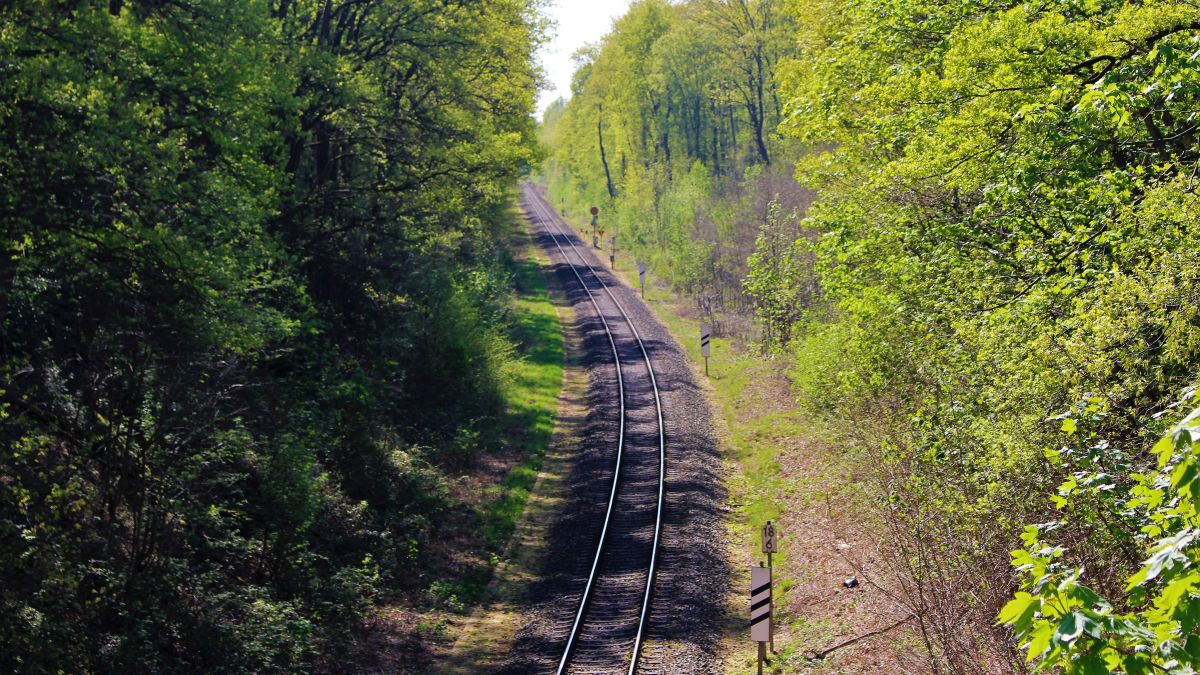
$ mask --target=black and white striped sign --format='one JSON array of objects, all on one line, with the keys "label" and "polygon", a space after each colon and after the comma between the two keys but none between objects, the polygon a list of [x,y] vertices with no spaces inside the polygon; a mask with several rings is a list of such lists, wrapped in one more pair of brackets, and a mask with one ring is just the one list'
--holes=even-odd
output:
[{"label": "black and white striped sign", "polygon": [[647,268],[645,263],[639,263],[639,276],[640,282],[644,287],[645,280],[645,276]]},{"label": "black and white striped sign", "polygon": [[708,323],[700,323],[701,345],[702,356],[706,358],[710,357],[710,349],[711,327]]},{"label": "black and white striped sign", "polygon": [[772,590],[771,577],[771,569],[755,565],[751,567],[751,600],[750,613],[751,635],[752,640],[758,642],[766,642],[770,640],[771,604],[771,594]]}]

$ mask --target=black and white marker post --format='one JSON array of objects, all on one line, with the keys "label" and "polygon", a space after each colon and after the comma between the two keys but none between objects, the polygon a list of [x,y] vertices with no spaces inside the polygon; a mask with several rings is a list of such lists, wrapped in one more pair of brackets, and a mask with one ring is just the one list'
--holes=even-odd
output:
[{"label": "black and white marker post", "polygon": [[710,348],[711,328],[710,324],[702,322],[700,325],[701,351],[705,361],[705,370],[706,378],[709,374],[709,368],[708,363],[710,355]]},{"label": "black and white marker post", "polygon": [[641,289],[641,296],[644,300],[645,296],[645,280],[647,267],[645,263],[639,263],[639,278]]},{"label": "black and white marker post", "polygon": [[611,238],[610,259],[610,268],[615,269],[615,259],[617,251],[617,237],[614,233]]},{"label": "black and white marker post", "polygon": [[[769,520],[762,528],[761,532],[762,538],[762,550],[767,556],[767,569],[773,571],[773,563],[772,559],[773,553],[778,550],[777,543],[778,532],[776,526]],[[773,627],[768,632],[768,640],[771,653],[774,654],[775,650],[773,642]],[[772,593],[771,604],[773,614],[773,595]]]},{"label": "black and white marker post", "polygon": [[751,639],[758,643],[758,675],[762,675],[764,662],[766,658],[766,646],[770,639],[772,616],[772,588],[771,569],[760,564],[751,567],[751,588],[750,611]]}]

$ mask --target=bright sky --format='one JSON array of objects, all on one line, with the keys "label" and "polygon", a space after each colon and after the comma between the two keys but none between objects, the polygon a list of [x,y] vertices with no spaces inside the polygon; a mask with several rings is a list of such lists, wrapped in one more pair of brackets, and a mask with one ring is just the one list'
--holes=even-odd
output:
[{"label": "bright sky", "polygon": [[556,24],[552,41],[540,51],[539,55],[546,72],[550,89],[541,93],[538,104],[539,111],[544,111],[556,98],[569,96],[573,66],[571,60],[572,54],[586,43],[597,41],[611,29],[613,20],[625,13],[631,0],[551,0],[547,9],[548,13]]}]

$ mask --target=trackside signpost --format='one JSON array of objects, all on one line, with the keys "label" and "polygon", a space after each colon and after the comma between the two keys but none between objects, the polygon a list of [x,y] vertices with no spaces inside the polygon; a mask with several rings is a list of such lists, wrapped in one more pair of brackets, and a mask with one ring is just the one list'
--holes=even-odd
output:
[{"label": "trackside signpost", "polygon": [[[762,552],[769,556],[778,550],[777,545],[777,529],[770,520],[762,528],[761,532],[762,540]],[[767,565],[770,566],[770,561]]]},{"label": "trackside signpost", "polygon": [[762,675],[767,643],[770,639],[772,615],[772,595],[771,568],[764,567],[760,564],[751,566],[750,613],[751,639],[758,643],[758,674]]},{"label": "trackside signpost", "polygon": [[638,267],[639,269],[639,278],[641,289],[641,296],[644,300],[645,296],[645,279],[647,267],[645,263],[639,263]]},{"label": "trackside signpost", "polygon": [[705,362],[705,373],[707,377],[709,373],[708,363],[710,354],[711,325],[707,323],[700,323],[700,334],[701,352]]},{"label": "trackside signpost", "polygon": [[[778,549],[778,531],[775,525],[771,521],[767,521],[761,530],[762,552],[766,554],[767,558],[767,570],[773,570],[773,565],[772,556]],[[775,652],[773,641],[773,628],[768,631],[768,640],[771,653]],[[773,598],[772,596],[771,606],[773,611]]]},{"label": "trackside signpost", "polygon": [[611,238],[610,259],[610,267],[615,269],[615,259],[617,251],[617,236],[613,235]]}]

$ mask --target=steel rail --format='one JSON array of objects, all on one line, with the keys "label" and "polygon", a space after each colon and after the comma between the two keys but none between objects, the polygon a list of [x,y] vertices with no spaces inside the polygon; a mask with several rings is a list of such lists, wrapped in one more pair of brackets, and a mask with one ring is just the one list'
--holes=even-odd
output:
[{"label": "steel rail", "polygon": [[[592,292],[558,241],[558,236],[551,231],[551,236],[563,257],[572,270],[600,319],[603,326],[612,350],[618,385],[619,403],[619,432],[613,479],[599,541],[581,601],[568,637],[568,641],[557,669],[559,675],[564,673],[596,578],[613,511],[618,486],[624,446],[625,412],[624,384],[619,355],[611,329]],[[539,213],[539,217],[550,226],[553,221],[545,216],[545,211],[532,187],[525,186],[528,193],[534,193],[529,201]]]},{"label": "steel rail", "polygon": [[663,420],[661,399],[653,367],[646,348],[638,330],[623,306],[593,267],[578,250],[577,246],[560,226],[556,215],[551,212],[532,188],[527,185],[525,189],[534,194],[532,202],[542,219],[559,234],[550,234],[564,259],[571,267],[601,319],[607,332],[617,366],[618,381],[621,398],[621,436],[618,442],[618,460],[601,537],[585,589],[557,673],[564,673],[582,621],[598,570],[614,502],[623,447],[625,418],[623,381],[615,344],[611,331],[591,291],[559,241],[559,235],[564,238],[581,263],[598,283],[616,307],[632,331],[643,357],[653,390],[658,427],[659,472],[654,534],[646,583],[628,673],[635,674],[643,640],[657,564],[657,555],[661,538],[665,480],[665,430]]}]

